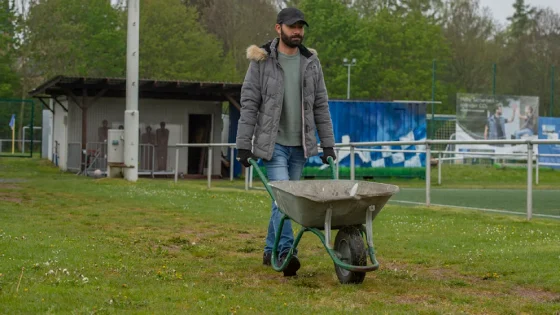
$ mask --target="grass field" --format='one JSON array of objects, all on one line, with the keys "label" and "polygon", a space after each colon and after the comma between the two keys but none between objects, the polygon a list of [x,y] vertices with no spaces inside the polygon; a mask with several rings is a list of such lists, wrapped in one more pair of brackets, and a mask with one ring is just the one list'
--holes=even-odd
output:
[{"label": "grass field", "polygon": [[434,207],[430,208],[402,206],[395,203],[386,206],[374,222],[374,236],[381,270],[368,273],[363,284],[343,286],[338,283],[332,263],[317,238],[311,234],[304,236],[299,248],[302,267],[297,278],[285,279],[281,274],[261,265],[262,248],[270,210],[270,199],[264,191],[244,191],[240,182],[213,182],[214,188],[207,190],[205,181],[140,180],[135,184],[113,179],[94,179],[61,173],[46,162],[35,159],[0,159],[0,314],[71,313],[77,314],[144,313],[172,314],[187,313],[304,313],[338,314],[344,312],[365,313],[404,313],[557,314],[560,310],[560,221],[538,218],[528,222],[521,217]]}]

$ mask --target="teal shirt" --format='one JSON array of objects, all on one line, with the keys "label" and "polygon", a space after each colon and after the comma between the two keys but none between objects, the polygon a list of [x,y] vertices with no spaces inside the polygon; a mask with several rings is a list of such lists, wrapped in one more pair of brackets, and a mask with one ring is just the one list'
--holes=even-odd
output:
[{"label": "teal shirt", "polygon": [[276,143],[286,146],[302,146],[302,100],[300,62],[300,53],[299,49],[295,55],[288,55],[278,52],[278,60],[283,70],[284,86],[283,104],[281,116],[279,124],[278,134]]}]

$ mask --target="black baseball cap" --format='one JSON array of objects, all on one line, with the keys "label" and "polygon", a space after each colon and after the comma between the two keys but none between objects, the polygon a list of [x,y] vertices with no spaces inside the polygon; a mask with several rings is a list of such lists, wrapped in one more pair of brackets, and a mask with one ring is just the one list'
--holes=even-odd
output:
[{"label": "black baseball cap", "polygon": [[301,22],[306,25],[309,26],[307,22],[305,21],[303,12],[296,8],[285,8],[280,11],[277,16],[277,24],[281,24],[292,25],[298,23],[296,22]]}]

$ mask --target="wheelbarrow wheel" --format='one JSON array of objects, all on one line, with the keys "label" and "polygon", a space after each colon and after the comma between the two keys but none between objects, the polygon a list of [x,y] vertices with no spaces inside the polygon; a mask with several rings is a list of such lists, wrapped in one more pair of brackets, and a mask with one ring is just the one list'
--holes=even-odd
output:
[{"label": "wheelbarrow wheel", "polygon": [[[344,263],[357,266],[367,266],[367,253],[361,233],[357,227],[351,226],[346,226],[339,230],[335,239],[334,250],[336,251],[339,258]],[[335,265],[336,274],[341,284],[358,284],[362,283],[365,277],[365,272],[350,271]]]}]

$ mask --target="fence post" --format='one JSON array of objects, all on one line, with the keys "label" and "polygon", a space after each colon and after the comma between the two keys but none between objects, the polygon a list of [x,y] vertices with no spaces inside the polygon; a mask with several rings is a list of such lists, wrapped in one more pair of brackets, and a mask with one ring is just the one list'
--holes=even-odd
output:
[{"label": "fence post", "polygon": [[234,153],[234,147],[231,147],[230,150],[230,181],[233,181],[234,171],[234,160],[235,162]]},{"label": "fence post", "polygon": [[442,179],[441,180],[442,168],[442,164],[441,166],[442,160],[442,154],[443,153],[439,152],[438,157],[438,185],[441,185]]},{"label": "fence post", "polygon": [[25,154],[25,139],[26,127],[28,126],[24,126],[22,131],[22,154]]},{"label": "fence post", "polygon": [[350,180],[355,180],[355,150],[354,146],[351,146],[350,149]]},{"label": "fence post", "polygon": [[245,190],[248,191],[249,189],[249,167],[245,167]]},{"label": "fence post", "polygon": [[154,174],[155,170],[155,146],[152,144],[150,144],[151,150],[151,157],[152,155],[151,163],[152,161],[151,170],[151,177],[154,178],[155,178]]},{"label": "fence post", "polygon": [[430,176],[431,172],[431,154],[430,143],[426,143],[426,176],[425,174],[426,180],[426,206],[430,206],[430,190],[431,180]]},{"label": "fence post", "polygon": [[207,186],[209,190],[211,187],[212,166],[213,159],[213,148],[210,146],[209,145],[208,152],[208,156],[207,175],[208,182]]},{"label": "fence post", "polygon": [[528,151],[527,156],[527,219],[530,220],[532,216],[532,167],[533,147],[532,143],[528,143],[527,146]]},{"label": "fence post", "polygon": [[175,164],[175,179],[174,177],[175,183],[177,183],[178,177],[178,173],[179,157],[179,147],[176,147]]},{"label": "fence post", "polygon": [[539,183],[539,157],[537,153],[536,155],[536,164],[535,162],[536,166],[535,175],[536,175],[535,182],[537,186]]}]

